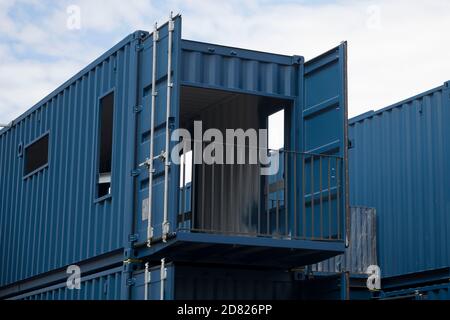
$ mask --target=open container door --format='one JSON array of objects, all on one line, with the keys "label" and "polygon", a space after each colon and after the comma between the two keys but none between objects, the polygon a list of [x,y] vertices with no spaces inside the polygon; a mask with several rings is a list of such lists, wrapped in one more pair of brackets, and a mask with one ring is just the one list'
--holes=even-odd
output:
[{"label": "open container door", "polygon": [[290,173],[286,176],[296,177],[287,186],[291,189],[289,203],[291,219],[293,237],[310,240],[321,240],[338,241],[346,239],[347,211],[347,97],[346,57],[347,45],[344,41],[340,46],[332,49],[300,66],[299,82],[300,86],[299,97],[297,103],[296,114],[293,118],[291,138],[295,152],[299,151],[295,157],[290,157],[289,166]]},{"label": "open container door", "polygon": [[[142,104],[139,108],[137,118],[138,123],[137,138],[137,163],[140,167],[137,179],[136,230],[138,244],[144,244],[151,238],[151,243],[159,242],[173,233],[176,226],[175,218],[178,210],[178,176],[179,166],[171,163],[170,154],[175,142],[170,140],[171,133],[179,126],[179,64],[181,37],[181,16],[176,16],[172,20],[158,28],[156,39],[154,31],[144,42],[141,51],[142,56],[140,82],[140,91],[142,95]],[[169,144],[167,149],[166,142],[167,134],[169,138]],[[149,153],[153,141],[153,155]],[[168,163],[168,177],[166,181],[166,167]],[[154,175],[150,178],[149,173],[152,169]],[[152,167],[149,165],[153,156],[153,162]],[[167,117],[168,106],[170,107],[169,116]],[[165,155],[169,156],[167,164]],[[167,73],[170,67],[170,75]],[[152,198],[150,203],[148,197]],[[149,207],[151,202],[151,211]]]}]

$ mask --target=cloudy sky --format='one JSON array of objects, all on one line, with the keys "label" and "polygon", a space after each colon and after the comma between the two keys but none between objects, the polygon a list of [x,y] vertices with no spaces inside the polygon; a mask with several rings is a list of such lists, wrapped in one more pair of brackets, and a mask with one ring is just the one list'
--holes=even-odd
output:
[{"label": "cloudy sky", "polygon": [[[10,121],[25,111],[106,50],[135,29],[151,30],[154,22],[165,22],[171,10],[183,14],[183,38],[292,55],[303,55],[308,60],[345,40],[349,42],[349,114],[353,116],[372,109],[378,109],[441,84],[450,79],[450,42],[448,38],[450,27],[450,0],[408,1],[364,1],[250,0],[246,1],[222,0],[167,0],[157,1],[135,0],[57,0],[0,0],[0,123]],[[74,6],[80,10],[80,28],[69,28]]]}]

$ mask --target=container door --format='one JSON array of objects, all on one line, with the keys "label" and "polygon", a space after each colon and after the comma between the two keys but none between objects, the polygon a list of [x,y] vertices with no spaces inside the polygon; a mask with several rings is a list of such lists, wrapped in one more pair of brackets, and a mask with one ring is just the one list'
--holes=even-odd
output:
[{"label": "container door", "polygon": [[[159,266],[150,267],[148,274],[143,270],[140,270],[133,273],[134,284],[131,290],[131,300],[174,300],[174,288],[175,266],[172,264],[167,264],[163,269]],[[148,294],[144,294],[146,290]]]},{"label": "container door", "polygon": [[293,138],[295,150],[302,151],[302,155],[290,160],[289,169],[296,172],[296,187],[291,182],[289,186],[297,197],[290,199],[290,207],[295,208],[294,223],[294,234],[301,238],[316,240],[344,240],[346,220],[345,215],[346,199],[347,133],[346,42],[341,45],[307,62],[300,67],[300,90],[293,127]]},{"label": "container door", "polygon": [[[135,207],[136,227],[135,231],[138,237],[138,242],[147,242],[147,228],[149,212],[149,188],[152,187],[152,215],[151,219],[154,232],[153,239],[161,239],[163,233],[165,168],[164,158],[153,160],[154,167],[153,184],[149,186],[149,174],[148,167],[142,165],[150,156],[152,92],[152,85],[156,87],[154,126],[154,157],[165,151],[166,129],[166,117],[168,90],[169,24],[167,23],[159,28],[158,37],[156,44],[156,79],[155,84],[152,83],[153,67],[153,33],[145,40],[141,49],[140,78],[140,94],[142,98],[137,118],[137,166],[141,165],[138,171],[137,184],[137,202]],[[173,25],[171,58],[172,68],[171,81],[172,85],[170,97],[171,101],[169,123],[169,135],[179,126],[179,61],[181,46],[181,16],[176,16]],[[178,203],[177,199],[179,166],[173,164],[169,166],[168,201],[168,215],[170,232],[174,231],[176,213],[178,209]],[[169,156],[175,142],[171,142],[168,152]]]}]

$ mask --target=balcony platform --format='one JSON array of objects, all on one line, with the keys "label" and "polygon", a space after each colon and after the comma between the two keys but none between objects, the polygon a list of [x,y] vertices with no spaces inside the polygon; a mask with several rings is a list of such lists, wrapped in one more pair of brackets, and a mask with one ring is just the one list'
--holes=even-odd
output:
[{"label": "balcony platform", "polygon": [[345,246],[343,241],[296,240],[262,237],[258,237],[231,235],[185,232],[179,232],[165,243],[161,242],[154,243],[151,247],[139,251],[139,258],[158,263],[160,259],[165,258],[173,261],[229,264],[247,266],[259,266],[281,268],[293,268],[315,263],[340,254],[344,252]]}]

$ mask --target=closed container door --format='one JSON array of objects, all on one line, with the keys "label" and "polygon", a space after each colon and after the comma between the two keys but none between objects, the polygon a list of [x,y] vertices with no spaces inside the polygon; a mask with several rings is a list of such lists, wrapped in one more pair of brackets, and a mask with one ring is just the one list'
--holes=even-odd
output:
[{"label": "closed container door", "polygon": [[[169,135],[178,127],[179,101],[178,61],[180,49],[181,23],[181,17],[174,18],[171,50],[169,46],[169,23],[160,27],[156,46],[156,81],[152,84],[153,72],[153,34],[145,41],[141,50],[140,81],[141,106],[138,107],[137,120],[137,167],[139,166],[136,189],[137,189],[136,220],[136,232],[140,242],[146,241],[149,212],[149,171],[147,166],[142,165],[150,156],[151,130],[152,88],[153,84],[156,90],[154,111],[155,109],[154,119],[153,152],[155,157],[165,152],[166,134],[167,104],[168,94],[170,94]],[[165,168],[164,157],[153,160],[154,169],[152,186],[151,220],[154,231],[153,239],[162,238],[162,226],[164,218]],[[175,224],[174,220],[178,205],[177,199],[179,166],[171,163],[169,167],[168,194],[168,216],[171,232]],[[171,58],[171,88],[168,93],[168,70],[169,54]],[[171,141],[167,154],[169,155],[175,143]]]},{"label": "closed container door", "polygon": [[174,300],[174,282],[175,266],[172,264],[168,264],[163,268],[157,266],[151,267],[147,273],[143,270],[138,271],[133,273],[134,284],[131,290],[131,300]]}]

